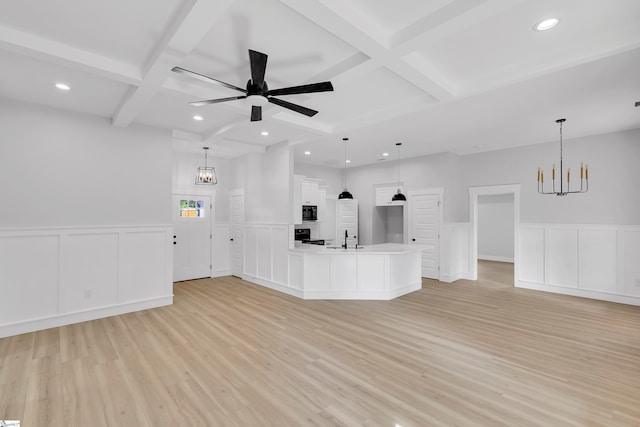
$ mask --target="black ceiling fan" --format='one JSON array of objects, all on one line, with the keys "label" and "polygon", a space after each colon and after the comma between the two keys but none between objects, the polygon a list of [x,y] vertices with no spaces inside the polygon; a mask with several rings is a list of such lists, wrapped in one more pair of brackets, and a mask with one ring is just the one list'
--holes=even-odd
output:
[{"label": "black ceiling fan", "polygon": [[241,88],[204,75],[187,70],[180,67],[174,67],[172,71],[190,76],[199,80],[223,86],[243,93],[244,95],[239,96],[190,102],[191,105],[199,106],[247,98],[252,103],[251,121],[262,121],[262,106],[269,102],[311,117],[318,113],[317,111],[273,97],[279,95],[286,95],[333,91],[331,82],[315,83],[278,89],[269,90],[266,81],[264,80],[268,55],[249,49],[249,54],[251,73],[251,78],[246,85],[246,89]]}]

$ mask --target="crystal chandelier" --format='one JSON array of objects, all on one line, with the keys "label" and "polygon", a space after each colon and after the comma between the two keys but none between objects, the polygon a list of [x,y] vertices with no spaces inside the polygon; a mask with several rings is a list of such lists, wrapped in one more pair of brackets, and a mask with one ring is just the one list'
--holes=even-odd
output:
[{"label": "crystal chandelier", "polygon": [[565,119],[559,119],[555,121],[560,125],[560,159],[559,182],[560,183],[559,192],[556,188],[556,184],[555,180],[556,174],[555,164],[553,164],[552,171],[552,191],[544,191],[544,172],[539,166],[537,176],[538,186],[538,193],[543,194],[554,194],[558,196],[564,196],[568,194],[579,193],[584,193],[588,191],[588,182],[589,176],[588,165],[580,164],[580,188],[575,190],[570,190],[570,181],[571,177],[570,168],[567,169],[566,182],[566,190],[564,186],[563,173],[563,155],[562,132],[563,123],[567,120]]},{"label": "crystal chandelier", "polygon": [[203,147],[205,155],[205,163],[204,167],[198,167],[196,176],[195,180],[195,184],[200,185],[213,185],[217,184],[217,178],[214,167],[207,167],[207,153],[210,147]]}]

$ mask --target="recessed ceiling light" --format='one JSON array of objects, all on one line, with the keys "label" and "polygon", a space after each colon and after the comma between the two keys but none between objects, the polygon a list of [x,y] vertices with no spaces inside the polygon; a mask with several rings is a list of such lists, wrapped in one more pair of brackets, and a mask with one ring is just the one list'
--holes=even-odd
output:
[{"label": "recessed ceiling light", "polygon": [[263,136],[268,136],[269,134],[269,132],[267,131],[262,131],[261,134]]},{"label": "recessed ceiling light", "polygon": [[346,159],[348,160],[344,161],[347,163],[351,163],[351,160]]},{"label": "recessed ceiling light", "polygon": [[389,153],[388,152],[384,152],[382,155],[386,157],[387,156],[389,156]]},{"label": "recessed ceiling light", "polygon": [[550,29],[554,27],[559,23],[559,19],[557,18],[549,18],[541,21],[537,23],[534,27],[535,30],[540,31],[545,31]]},{"label": "recessed ceiling light", "polygon": [[203,117],[199,115],[195,115],[194,114],[193,119],[197,121],[202,121],[203,119]]},{"label": "recessed ceiling light", "polygon": [[309,151],[305,151],[304,154],[307,155],[311,155],[311,152]]},{"label": "recessed ceiling light", "polygon": [[70,90],[70,86],[67,84],[63,83],[59,82],[61,83],[56,83],[55,86],[57,88],[60,90],[64,91],[68,91]]}]

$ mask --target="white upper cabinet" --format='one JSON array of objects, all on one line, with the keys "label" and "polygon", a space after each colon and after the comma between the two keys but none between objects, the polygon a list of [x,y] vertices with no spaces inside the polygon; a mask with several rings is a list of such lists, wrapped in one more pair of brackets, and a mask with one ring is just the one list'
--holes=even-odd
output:
[{"label": "white upper cabinet", "polygon": [[301,192],[302,198],[302,205],[319,205],[319,181],[313,179],[305,178],[302,182]]},{"label": "white upper cabinet", "polygon": [[[400,206],[405,204],[405,201],[392,201],[393,196],[396,194],[398,187],[380,187],[376,188],[375,193],[376,206]],[[404,193],[404,189],[400,186],[400,190]]]}]

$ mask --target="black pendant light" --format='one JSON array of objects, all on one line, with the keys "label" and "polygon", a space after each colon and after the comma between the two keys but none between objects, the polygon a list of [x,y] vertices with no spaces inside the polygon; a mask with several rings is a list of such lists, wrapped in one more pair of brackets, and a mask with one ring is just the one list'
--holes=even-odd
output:
[{"label": "black pendant light", "polygon": [[347,140],[348,142],[349,138],[343,138],[344,144],[344,150],[345,154],[344,159],[344,188],[343,192],[339,194],[338,199],[353,199],[353,195],[347,190],[346,181],[346,165],[347,161],[346,150]]},{"label": "black pendant light", "polygon": [[393,195],[392,200],[393,201],[406,201],[406,199],[405,195],[401,192],[400,188],[399,167],[400,151],[400,147],[403,143],[396,143],[397,148],[398,146],[397,163],[397,172],[398,186],[397,193]]}]

